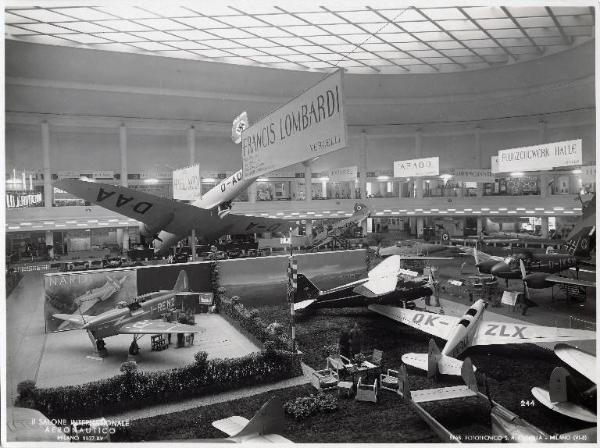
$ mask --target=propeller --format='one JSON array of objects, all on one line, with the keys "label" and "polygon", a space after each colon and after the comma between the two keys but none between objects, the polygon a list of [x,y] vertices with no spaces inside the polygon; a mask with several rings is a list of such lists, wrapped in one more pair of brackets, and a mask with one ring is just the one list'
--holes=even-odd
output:
[{"label": "propeller", "polygon": [[481,273],[478,266],[479,264],[479,259],[477,247],[477,243],[476,243],[473,249],[474,256],[475,262],[475,264],[478,270],[478,273],[482,274]]}]

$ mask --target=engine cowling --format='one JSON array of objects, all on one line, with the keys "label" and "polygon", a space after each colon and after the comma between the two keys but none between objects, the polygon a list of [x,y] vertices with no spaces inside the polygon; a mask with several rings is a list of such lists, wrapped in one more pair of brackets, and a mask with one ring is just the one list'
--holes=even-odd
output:
[{"label": "engine cowling", "polygon": [[153,225],[150,225],[146,223],[140,223],[139,227],[139,231],[142,236],[146,238],[151,236],[153,240],[158,238],[158,234],[173,220],[174,215],[173,213],[169,213]]},{"label": "engine cowling", "polygon": [[553,283],[546,281],[547,273],[533,273],[526,276],[524,280],[527,285],[527,287],[535,289],[540,289],[547,288],[553,286]]}]

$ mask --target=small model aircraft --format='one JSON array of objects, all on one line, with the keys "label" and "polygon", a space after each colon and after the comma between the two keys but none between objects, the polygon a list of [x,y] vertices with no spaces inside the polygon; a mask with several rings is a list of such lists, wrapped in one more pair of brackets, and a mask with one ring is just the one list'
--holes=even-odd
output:
[{"label": "small model aircraft", "polygon": [[96,349],[101,352],[105,347],[104,338],[121,334],[133,334],[133,341],[130,347],[130,353],[135,354],[139,351],[137,340],[145,334],[192,333],[203,332],[204,330],[196,326],[160,320],[160,318],[174,308],[176,295],[184,294],[189,290],[187,273],[181,270],[172,291],[153,292],[137,297],[129,303],[122,302],[116,307],[97,316],[91,316],[72,314],[54,314],[53,317],[61,320],[70,322],[77,325],[77,329],[86,330]]},{"label": "small model aircraft", "polygon": [[[73,179],[64,179],[56,182],[55,186],[87,201],[141,222],[140,232],[143,236],[153,238],[155,253],[160,254],[167,253],[169,248],[188,235],[194,229],[208,241],[214,240],[225,234],[237,235],[267,232],[287,232],[293,222],[280,219],[249,216],[223,212],[220,205],[228,196],[231,200],[239,193],[238,189],[226,190],[228,195],[215,199],[207,193],[204,199],[191,204],[163,198],[125,187]],[[219,203],[213,208],[207,208],[215,202]],[[250,181],[241,179],[242,185]]]},{"label": "small model aircraft", "polygon": [[585,391],[579,391],[574,385],[569,372],[564,367],[556,367],[551,373],[548,390],[538,387],[534,387],[530,390],[537,401],[552,410],[570,417],[588,422],[597,422],[597,415],[582,404],[582,402],[595,402],[595,396],[597,389],[597,380],[596,357],[567,344],[557,344],[554,349],[559,358],[594,383],[592,387]]},{"label": "small model aircraft", "polygon": [[[115,280],[106,274],[107,281],[105,284],[97,288],[92,289],[74,299],[74,302],[78,307],[79,314],[83,314],[91,308],[98,302],[106,300],[120,290],[128,276],[126,275],[119,280]],[[59,331],[66,328],[71,324],[68,322],[63,322],[58,328]]]},{"label": "small model aircraft", "polygon": [[486,303],[480,298],[468,309],[462,317],[436,314],[424,311],[418,311],[386,305],[374,304],[369,305],[368,309],[399,322],[410,326],[447,341],[441,352],[433,340],[430,341],[429,352],[425,354],[408,353],[402,356],[402,361],[406,364],[428,372],[428,376],[433,376],[438,372],[442,374],[453,375],[460,375],[461,367],[464,362],[455,358],[471,346],[528,343],[553,342],[563,342],[596,339],[596,333],[591,331],[562,328],[557,328],[534,325],[484,321],[483,317]]},{"label": "small model aircraft", "polygon": [[230,436],[224,441],[230,441],[240,443],[293,443],[292,441],[276,433],[283,431],[286,425],[283,412],[283,404],[281,400],[274,397],[262,406],[250,421],[244,417],[238,416],[233,416],[220,420],[214,421],[211,425]]},{"label": "small model aircraft", "polygon": [[[405,259],[433,259],[437,260],[450,259],[450,257],[430,257],[430,255],[438,253],[445,253],[449,255],[466,255],[462,247],[445,244],[436,244],[417,241],[398,241],[394,246],[382,247],[377,250],[380,257],[386,257],[394,255],[405,257]],[[449,243],[449,235],[445,232],[442,236],[442,241]]]},{"label": "small model aircraft", "polygon": [[327,228],[313,236],[308,236],[308,240],[305,246],[309,246],[315,249],[331,242],[334,238],[338,238],[347,228],[355,224],[358,225],[370,215],[371,211],[365,204],[359,203],[354,204],[354,211],[353,215],[345,219],[340,220],[333,224],[332,228]]},{"label": "small model aircraft", "polygon": [[294,311],[303,312],[317,308],[359,306],[365,306],[371,303],[390,303],[397,304],[401,301],[407,301],[434,295],[435,291],[435,283],[432,276],[418,276],[417,272],[400,268],[401,257],[396,255],[385,259],[371,270],[366,278],[352,282],[324,291],[319,290],[313,283],[302,274],[298,274],[298,282],[295,296]]},{"label": "small model aircraft", "polygon": [[423,408],[422,403],[428,403],[451,400],[459,398],[476,397],[487,399],[490,405],[491,435],[494,441],[503,442],[571,442],[579,440],[589,442],[595,442],[597,437],[596,427],[563,434],[551,435],[536,427],[490,398],[486,380],[484,382],[486,395],[480,392],[470,358],[465,358],[460,372],[465,385],[454,386],[439,388],[411,391],[405,366],[401,366],[399,392],[403,397],[444,443],[449,443],[453,442],[460,443],[461,437],[454,434],[432,415]]}]

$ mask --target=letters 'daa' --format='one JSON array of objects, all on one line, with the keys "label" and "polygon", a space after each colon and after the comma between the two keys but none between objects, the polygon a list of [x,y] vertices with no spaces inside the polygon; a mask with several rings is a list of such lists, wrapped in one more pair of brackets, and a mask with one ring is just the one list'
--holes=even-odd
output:
[{"label": "letters 'daa'", "polygon": [[[144,201],[139,201],[134,204],[132,208],[134,211],[141,214],[145,214],[153,205],[152,203]],[[109,198],[115,195],[116,191],[105,191],[104,188],[100,188],[98,194],[97,198],[97,202],[100,203]],[[129,203],[134,200],[134,197],[127,197],[120,193],[116,199],[116,206],[121,207]]]}]

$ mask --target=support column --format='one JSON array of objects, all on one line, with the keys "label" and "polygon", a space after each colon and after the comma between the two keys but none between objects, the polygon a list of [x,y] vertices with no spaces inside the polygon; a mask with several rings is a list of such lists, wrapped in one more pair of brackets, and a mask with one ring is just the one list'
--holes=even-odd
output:
[{"label": "support column", "polygon": [[478,216],[477,219],[477,234],[478,238],[482,233],[483,229],[483,218],[480,216]]},{"label": "support column", "polygon": [[123,240],[124,242],[123,233],[124,233],[122,228],[117,228],[116,231],[116,237],[117,243],[120,248],[123,248]]},{"label": "support column", "polygon": [[356,190],[357,182],[355,181],[351,181],[349,182],[350,194],[350,198],[352,199],[356,199]]},{"label": "support column", "polygon": [[127,145],[127,131],[126,127],[123,122],[120,127],[119,134],[119,142],[121,165],[121,186],[128,187],[128,173],[127,160],[128,156]]},{"label": "support column", "polygon": [[312,163],[309,159],[309,161],[302,162],[305,169],[304,175],[305,179],[305,202],[312,202]]},{"label": "support column", "polygon": [[48,256],[51,258],[55,257],[54,256],[54,244],[53,231],[51,230],[46,230],[45,233],[45,244],[47,247],[50,246],[52,247],[48,249]]},{"label": "support column", "polygon": [[[187,131],[187,143],[189,154],[189,164],[192,165],[195,163],[195,143],[196,139],[195,130],[194,126],[190,126]],[[197,261],[196,244],[196,233],[195,229],[192,229],[190,239],[190,243],[192,254],[192,261]],[[198,197],[199,200],[202,196],[200,190]]]},{"label": "support column", "polygon": [[416,218],[416,223],[417,237],[423,237],[424,225],[424,218],[421,216],[420,216]]},{"label": "support column", "polygon": [[542,216],[541,219],[541,234],[542,238],[546,238],[547,240],[549,233],[549,217],[547,216]]},{"label": "support column", "polygon": [[122,245],[123,251],[128,251],[130,247],[129,242],[130,244],[129,233],[129,232],[127,228],[123,229]]},{"label": "support column", "polygon": [[312,220],[308,219],[306,220],[305,229],[305,235],[311,237],[312,235],[312,230],[313,226],[312,224]]},{"label": "support column", "polygon": [[[481,126],[477,125],[475,128],[475,146],[476,152],[478,159],[478,165],[480,169],[483,168],[483,158],[481,140]],[[484,183],[478,182],[476,190],[476,197],[482,197],[483,195]]]},{"label": "support column", "polygon": [[422,199],[423,197],[423,179],[419,177],[415,177],[417,178],[414,178],[415,192],[415,199]]},{"label": "support column", "polygon": [[409,217],[409,231],[410,235],[416,235],[417,227],[417,218],[413,216]]},{"label": "support column", "polygon": [[254,203],[256,202],[257,192],[257,187],[256,182],[253,182],[248,188],[248,200],[250,203]]},{"label": "support column", "polygon": [[321,194],[323,198],[327,198],[327,181],[322,181],[322,190]]},{"label": "support column", "polygon": [[[548,189],[548,185],[550,180],[550,176],[546,173],[542,173],[540,176],[540,198],[546,198],[549,194]],[[547,122],[542,119],[538,122],[538,144],[542,144],[546,142],[547,126]]]},{"label": "support column", "polygon": [[43,164],[44,186],[44,208],[51,208],[53,204],[53,191],[51,175],[50,161],[49,124],[45,121],[41,123],[42,142]]},{"label": "support column", "polygon": [[[423,157],[422,136],[422,132],[420,128],[417,128],[415,134],[415,157],[419,158]],[[416,177],[414,178],[415,192],[415,199],[423,199],[423,178]]]},{"label": "support column", "polygon": [[361,199],[364,200],[367,198],[367,192],[366,188],[367,180],[367,147],[368,143],[366,133],[363,129],[360,134],[359,155],[359,164],[358,169],[360,174],[359,179],[359,188]]}]

